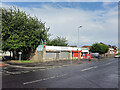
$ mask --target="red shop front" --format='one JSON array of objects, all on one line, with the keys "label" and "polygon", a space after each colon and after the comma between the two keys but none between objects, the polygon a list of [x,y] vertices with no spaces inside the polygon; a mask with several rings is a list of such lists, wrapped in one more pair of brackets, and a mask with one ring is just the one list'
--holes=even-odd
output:
[{"label": "red shop front", "polygon": [[78,58],[78,56],[80,60],[81,58],[81,51],[72,51],[72,57],[74,58]]}]

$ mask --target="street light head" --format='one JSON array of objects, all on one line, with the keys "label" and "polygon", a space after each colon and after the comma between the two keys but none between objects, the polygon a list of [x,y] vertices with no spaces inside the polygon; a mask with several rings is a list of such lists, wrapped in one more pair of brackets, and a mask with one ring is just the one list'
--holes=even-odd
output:
[{"label": "street light head", "polygon": [[81,25],[77,28],[81,28],[82,26]]}]

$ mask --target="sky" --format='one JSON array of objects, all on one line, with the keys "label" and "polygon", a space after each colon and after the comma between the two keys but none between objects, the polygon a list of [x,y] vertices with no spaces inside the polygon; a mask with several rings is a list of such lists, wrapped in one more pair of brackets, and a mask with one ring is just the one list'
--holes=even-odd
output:
[{"label": "sky", "polygon": [[[80,47],[84,45],[93,45],[91,44],[102,42],[108,45],[118,45],[118,2],[3,2],[2,5],[2,7],[6,7],[7,8],[11,6],[15,6],[19,8],[20,8],[20,10],[24,11],[34,17],[34,16],[38,17],[38,19],[45,23],[46,27],[50,27],[49,33],[51,34],[50,38],[52,39],[58,36],[62,37],[66,37],[66,38],[68,41],[69,45],[78,45],[78,29],[79,31],[79,45]],[[77,28],[80,26],[82,26],[81,28]]]}]

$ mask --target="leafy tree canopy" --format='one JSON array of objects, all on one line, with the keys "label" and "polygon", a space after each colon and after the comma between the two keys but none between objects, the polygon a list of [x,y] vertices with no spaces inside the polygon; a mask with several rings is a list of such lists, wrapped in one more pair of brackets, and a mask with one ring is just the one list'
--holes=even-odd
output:
[{"label": "leafy tree canopy", "polygon": [[108,49],[109,50],[107,45],[106,45],[102,43],[96,43],[92,45],[90,49],[92,51],[90,52],[97,53],[95,52],[102,54],[107,53]]},{"label": "leafy tree canopy", "polygon": [[46,44],[46,45],[57,46],[68,46],[68,44],[66,38],[62,37],[58,37],[58,36],[52,40],[48,40]]},{"label": "leafy tree canopy", "polygon": [[25,12],[21,11],[18,9],[14,7],[12,7],[8,9],[3,8],[1,9],[2,13],[2,50],[5,51],[9,51],[13,52],[14,55],[17,56],[16,58],[18,58],[18,51],[19,53],[20,51],[24,54],[21,55],[23,56],[22,59],[28,59],[30,56],[30,52],[34,52],[36,48],[40,43],[41,45],[41,41],[49,40],[48,39],[48,34],[49,28],[47,28],[45,27],[45,23],[41,22],[42,21],[37,19],[39,18],[35,17],[31,17],[31,16],[26,14]]}]

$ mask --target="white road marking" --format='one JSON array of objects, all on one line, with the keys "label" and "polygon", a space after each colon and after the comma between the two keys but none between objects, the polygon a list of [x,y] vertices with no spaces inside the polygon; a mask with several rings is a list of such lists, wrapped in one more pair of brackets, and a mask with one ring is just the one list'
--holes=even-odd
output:
[{"label": "white road marking", "polygon": [[97,68],[97,66],[93,67],[92,67],[80,70],[82,71],[91,70],[89,69]]},{"label": "white road marking", "polygon": [[68,65],[61,65],[64,67],[70,66]]},{"label": "white road marking", "polygon": [[63,66],[59,66],[57,67],[61,67]]},{"label": "white road marking", "polygon": [[33,72],[38,70],[32,70]]},{"label": "white road marking", "polygon": [[11,74],[12,74],[12,72],[6,71],[4,72]]},{"label": "white road marking", "polygon": [[43,80],[41,79],[39,80],[37,80],[29,82],[23,83],[24,85],[27,84],[38,82]]},{"label": "white road marking", "polygon": [[43,78],[45,79],[41,79],[44,80],[48,80],[50,78]]},{"label": "white road marking", "polygon": [[12,72],[6,71],[6,73],[11,74],[21,74],[21,72]]},{"label": "white road marking", "polygon": [[47,68],[47,70],[53,69],[51,68]]},{"label": "white road marking", "polygon": [[51,79],[55,78],[55,76],[49,78],[51,78]]},{"label": "white road marking", "polygon": [[27,73],[31,71],[27,71],[15,72],[10,72],[6,70],[5,72],[8,74],[16,74]]},{"label": "white road marking", "polygon": [[27,82],[23,83],[24,85],[33,83],[43,81],[55,78],[60,77],[67,75],[68,74],[64,74],[59,76],[54,76],[50,77],[37,80],[31,81],[32,82]]},{"label": "white road marking", "polygon": [[112,64],[110,63],[106,63],[108,64],[104,64],[107,65]]},{"label": "white road marking", "polygon": [[23,73],[28,73],[30,71],[23,71]]}]

